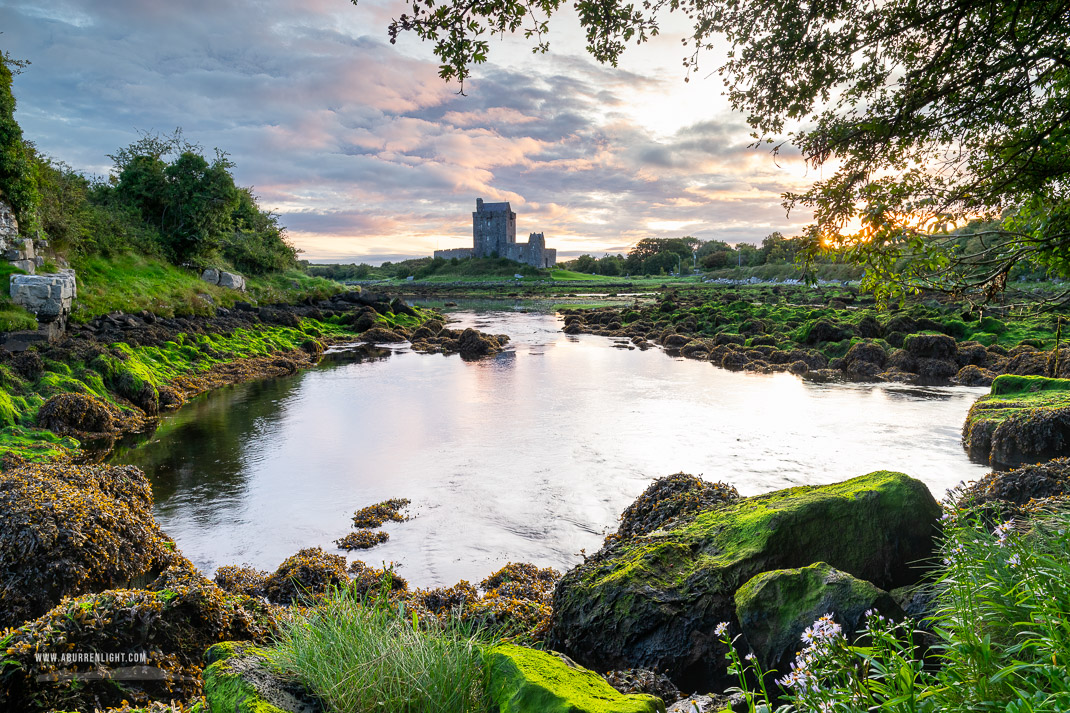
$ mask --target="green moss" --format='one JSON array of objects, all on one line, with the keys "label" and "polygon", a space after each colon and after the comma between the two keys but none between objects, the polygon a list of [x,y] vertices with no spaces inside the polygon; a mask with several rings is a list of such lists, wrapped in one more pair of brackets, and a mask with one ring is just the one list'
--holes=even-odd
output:
[{"label": "green moss", "polygon": [[659,698],[647,695],[624,695],[615,690],[600,676],[550,653],[513,645],[499,645],[486,652],[484,659],[488,674],[491,699],[500,713],[652,713],[665,710],[665,705]]},{"label": "green moss", "polygon": [[0,430],[0,453],[11,453],[19,459],[33,463],[44,463],[73,457],[78,451],[80,444],[76,439],[69,437],[62,437],[44,429],[32,429],[20,426],[9,426]]},{"label": "green moss", "polygon": [[255,659],[254,665],[268,666],[267,659],[262,650],[247,643],[233,642],[225,642],[213,645],[205,654],[205,660],[211,664],[203,671],[204,693],[210,713],[286,713],[286,711],[267,701],[233,664],[237,659]]},{"label": "green moss", "polygon": [[991,396],[1005,396],[1012,395],[1023,397],[1040,392],[1057,391],[1070,391],[1070,379],[1058,379],[1036,376],[1003,375],[996,378],[991,385]]}]

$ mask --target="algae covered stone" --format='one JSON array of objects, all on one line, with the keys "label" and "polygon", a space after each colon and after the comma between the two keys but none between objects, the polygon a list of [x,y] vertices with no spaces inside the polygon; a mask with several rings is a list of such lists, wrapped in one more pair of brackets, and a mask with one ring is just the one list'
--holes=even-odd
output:
[{"label": "algae covered stone", "polygon": [[555,654],[508,644],[493,647],[484,656],[489,691],[495,710],[502,713],[664,713],[665,705],[658,697],[642,694],[620,694],[599,675]]},{"label": "algae covered stone", "polygon": [[319,713],[324,708],[299,682],[279,676],[270,665],[268,652],[250,642],[224,642],[213,646],[205,653],[205,661],[209,664],[203,672],[204,692],[210,713]]},{"label": "algae covered stone", "polygon": [[971,458],[986,462],[996,467],[1012,466],[1070,455],[1070,379],[1054,379],[1037,376],[1002,375],[993,381],[990,394],[979,399],[971,408],[963,428],[963,444]]},{"label": "algae covered stone", "polygon": [[866,581],[858,579],[823,562],[801,568],[776,570],[758,574],[735,592],[736,615],[746,641],[763,669],[783,668],[799,649],[801,633],[822,615],[831,614],[848,637],[864,625],[865,613],[871,610],[892,618],[900,618],[904,614],[889,593]]},{"label": "algae covered stone", "polygon": [[916,582],[925,571],[917,564],[932,560],[940,508],[924,484],[901,473],[880,471],[832,485],[793,488],[743,499],[693,514],[692,518],[643,536],[613,541],[563,577],[555,589],[553,622],[547,644],[598,670],[640,667],[664,671],[682,688],[698,689],[725,676],[724,648],[713,631],[719,622],[735,619],[735,591],[757,573],[823,562],[886,589]]}]

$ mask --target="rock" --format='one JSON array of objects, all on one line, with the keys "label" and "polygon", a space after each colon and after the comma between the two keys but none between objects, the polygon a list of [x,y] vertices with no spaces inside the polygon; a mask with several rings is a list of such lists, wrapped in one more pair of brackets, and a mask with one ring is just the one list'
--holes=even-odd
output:
[{"label": "rock", "polygon": [[666,713],[721,713],[726,710],[737,711],[748,711],[746,700],[740,693],[730,696],[709,694],[707,695],[693,695],[682,698],[668,708]]},{"label": "rock", "polygon": [[711,483],[681,472],[654,480],[636,500],[625,509],[620,518],[620,523],[616,536],[620,538],[633,538],[654,532],[677,518],[702,510],[714,508],[739,500],[739,492],[732,486],[721,482]]},{"label": "rock", "polygon": [[993,380],[990,394],[979,399],[971,408],[963,427],[963,444],[971,458],[989,463],[995,467],[1010,467],[1032,462],[1070,455],[1070,380],[1030,376],[1003,375]]},{"label": "rock", "polygon": [[483,334],[472,328],[466,328],[457,339],[459,352],[462,358],[472,359],[490,355],[500,352],[501,347],[498,341],[492,336]]},{"label": "rock", "polygon": [[928,334],[911,334],[904,339],[904,348],[912,357],[942,360],[953,360],[957,352],[957,344],[954,338],[946,335]]},{"label": "rock", "polygon": [[363,331],[361,335],[361,341],[372,343],[396,343],[406,341],[405,338],[393,331],[382,327],[375,327]]},{"label": "rock", "polygon": [[662,341],[663,346],[672,349],[678,349],[688,344],[692,340],[688,335],[676,333],[673,333],[666,336]]},{"label": "rock", "polygon": [[714,345],[718,346],[730,344],[734,344],[742,346],[746,343],[745,337],[739,334],[725,333],[714,335],[713,340]]},{"label": "rock", "polygon": [[721,367],[727,370],[736,371],[744,369],[750,361],[746,354],[740,351],[728,351],[723,356],[720,363]]},{"label": "rock", "polygon": [[[850,376],[861,375],[870,376],[883,370],[888,360],[888,355],[883,346],[878,343],[865,341],[852,345],[844,357],[840,368]],[[875,373],[872,368],[876,367]]]},{"label": "rock", "polygon": [[[152,701],[184,700],[201,693],[200,675],[203,654],[212,644],[227,640],[250,640],[266,643],[274,633],[274,611],[249,597],[229,596],[197,572],[187,560],[169,569],[145,589],[115,589],[65,600],[44,615],[9,633],[4,667],[0,671],[0,710],[99,710],[129,702],[142,706]],[[74,652],[87,657],[101,656],[104,661],[52,662],[35,656],[41,652]],[[142,656],[140,664],[109,663],[107,657],[117,654]]]},{"label": "rock", "polygon": [[546,652],[514,645],[504,644],[491,648],[483,657],[493,709],[505,713],[664,713],[665,705],[659,698],[645,694],[627,695],[617,692],[600,675],[581,667],[565,657]]},{"label": "rock", "polygon": [[246,290],[245,279],[242,275],[236,273],[225,271],[215,268],[207,268],[202,272],[201,279],[210,284],[243,292]]},{"label": "rock", "polygon": [[266,579],[263,586],[265,596],[272,602],[283,604],[299,603],[310,599],[342,584],[347,584],[349,580],[346,570],[346,560],[343,556],[325,553],[320,547],[302,549],[296,554],[286,559],[275,572]]},{"label": "rock", "polygon": [[1013,470],[993,472],[970,484],[958,499],[961,506],[994,506],[1004,518],[1019,517],[1026,513],[1031,502],[1070,496],[1070,458],[1064,457],[1033,465],[1027,465]]},{"label": "rock", "polygon": [[246,289],[245,279],[242,275],[235,273],[224,271],[220,271],[217,284],[221,287],[236,290],[244,293]]},{"label": "rock", "polygon": [[828,342],[837,342],[854,337],[855,333],[851,325],[835,323],[821,318],[808,327],[802,327],[799,341],[806,344],[813,345]]},{"label": "rock", "polygon": [[681,697],[680,691],[667,676],[647,669],[629,669],[618,671],[611,671],[604,674],[605,680],[617,691],[624,694],[646,694],[658,697],[666,704],[672,704]]},{"label": "rock", "polygon": [[917,563],[931,560],[940,508],[922,483],[902,474],[882,471],[832,485],[794,488],[744,499],[696,514],[640,538],[613,540],[563,577],[554,591],[554,620],[546,642],[588,666],[602,670],[639,667],[662,671],[684,690],[698,690],[725,676],[724,648],[713,634],[717,623],[733,619],[735,590],[754,575],[770,570],[801,567],[820,561],[886,589],[916,582],[923,574]]},{"label": "rock", "polygon": [[12,301],[36,315],[40,322],[49,322],[65,319],[70,313],[73,300],[77,295],[76,278],[73,270],[64,270],[59,273],[36,275],[10,275],[10,296]]},{"label": "rock", "polygon": [[120,586],[154,569],[161,570],[171,562],[173,544],[160,530],[153,519],[152,492],[145,474],[133,466],[63,465],[26,464],[0,473],[0,627],[16,625],[45,613],[64,597]]},{"label": "rock", "polygon": [[1047,353],[1038,351],[1034,348],[1020,346],[1010,351],[1010,358],[1002,368],[1003,373],[1024,376],[1049,376],[1049,359]]},{"label": "rock", "polygon": [[19,240],[18,225],[13,209],[1,196],[0,198],[0,251],[6,251],[8,247]]},{"label": "rock", "polygon": [[865,626],[865,612],[872,610],[894,619],[902,618],[905,614],[888,593],[868,582],[858,579],[823,562],[819,562],[803,568],[774,570],[756,575],[735,592],[736,616],[746,641],[763,670],[777,669],[785,672],[799,649],[801,633],[822,615],[831,614],[849,640],[853,640],[852,634]]},{"label": "rock", "polygon": [[972,364],[963,367],[954,377],[954,381],[965,386],[990,386],[992,382],[996,377],[996,373]]},{"label": "rock", "polygon": [[952,359],[947,359],[925,358],[923,357],[915,359],[914,370],[920,376],[931,379],[948,379],[956,375],[959,370],[957,363]]},{"label": "rock", "polygon": [[39,410],[37,416],[37,425],[61,435],[90,436],[116,433],[116,421],[113,407],[91,395],[69,392],[51,397]]},{"label": "rock", "polygon": [[317,699],[301,684],[293,679],[280,677],[275,673],[265,650],[249,642],[226,642],[213,645],[205,654],[205,660],[208,664],[202,675],[206,700],[210,713],[318,713],[324,709]]}]

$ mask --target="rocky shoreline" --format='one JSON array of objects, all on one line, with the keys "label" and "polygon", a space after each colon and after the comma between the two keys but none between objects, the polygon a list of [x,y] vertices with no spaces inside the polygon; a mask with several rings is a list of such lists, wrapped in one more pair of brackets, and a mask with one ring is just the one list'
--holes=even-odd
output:
[{"label": "rocky shoreline", "polygon": [[[839,624],[852,631],[873,610],[890,617],[926,616],[928,575],[935,566],[941,509],[923,484],[901,473],[877,472],[832,485],[799,487],[743,498],[730,486],[679,474],[658,479],[623,513],[620,526],[599,551],[565,574],[514,563],[474,586],[464,581],[447,588],[415,590],[391,572],[357,562],[347,570],[345,557],[313,548],[300,551],[271,573],[233,566],[220,568],[213,581],[199,573],[152,520],[149,482],[137,468],[66,464],[9,468],[0,475],[0,568],[5,573],[0,590],[6,650],[0,670],[0,705],[10,710],[126,710],[153,704],[156,710],[234,710],[254,710],[267,699],[275,711],[318,711],[313,696],[258,662],[256,646],[268,646],[288,607],[314,607],[321,596],[340,586],[369,597],[389,581],[390,599],[421,617],[455,617],[505,632],[521,643],[539,643],[568,657],[552,693],[566,703],[577,693],[569,688],[597,672],[625,696],[609,710],[659,711],[679,700],[732,705],[722,692],[731,682],[719,630],[728,630],[770,670],[785,670],[804,628],[827,612],[835,612]],[[961,494],[962,503],[1022,508],[1042,497],[1044,504],[1063,503],[1070,490],[1070,458],[1036,472],[1029,469],[991,475]],[[109,652],[118,650],[144,652],[151,677],[107,679],[115,667],[98,662],[47,662],[34,654],[43,651]],[[557,666],[546,653],[503,650],[509,673],[494,672],[506,698],[541,700],[546,692],[518,694],[533,685],[531,669]],[[541,710],[518,704],[517,711]]]},{"label": "rocky shoreline", "polygon": [[956,305],[919,306],[897,313],[878,313],[865,301],[852,308],[839,297],[818,305],[789,303],[786,294],[773,289],[766,295],[747,295],[731,290],[703,293],[667,293],[654,302],[623,307],[562,310],[565,334],[591,334],[614,338],[630,348],[662,347],[671,354],[712,363],[728,370],[767,373],[789,372],[817,382],[836,381],[885,382],[987,386],[1000,374],[1052,376],[1070,375],[1070,350],[1043,351],[1039,339],[1027,338],[1010,348],[995,342],[1008,330],[1008,324],[999,318],[960,311]]}]

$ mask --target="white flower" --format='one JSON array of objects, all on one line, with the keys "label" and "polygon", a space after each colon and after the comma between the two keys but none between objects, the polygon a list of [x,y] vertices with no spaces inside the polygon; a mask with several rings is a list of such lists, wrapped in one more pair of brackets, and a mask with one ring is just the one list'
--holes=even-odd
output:
[{"label": "white flower", "polygon": [[718,637],[723,636],[726,634],[729,625],[728,622],[720,622],[715,628],[715,633]]},{"label": "white flower", "polygon": [[1013,567],[1016,567],[1020,565],[1020,558],[1018,554],[1013,554],[1007,561],[1008,564]]}]

